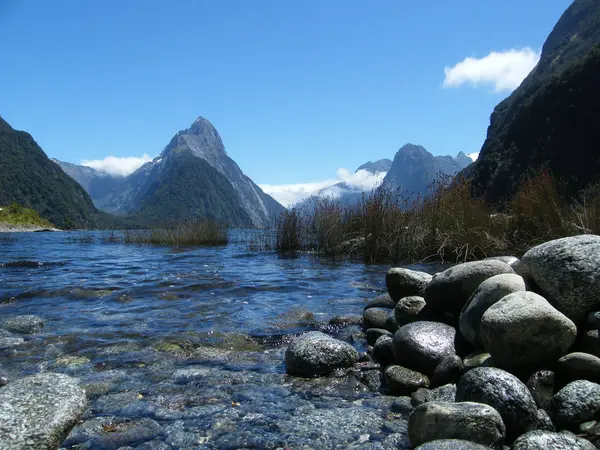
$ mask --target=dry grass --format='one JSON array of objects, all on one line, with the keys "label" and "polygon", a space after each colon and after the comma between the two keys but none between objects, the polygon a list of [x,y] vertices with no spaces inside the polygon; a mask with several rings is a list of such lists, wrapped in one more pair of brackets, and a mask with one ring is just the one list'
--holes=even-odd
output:
[{"label": "dry grass", "polygon": [[179,246],[215,246],[226,245],[228,242],[228,236],[227,229],[223,226],[217,223],[210,221],[190,221],[177,224],[169,228],[165,228],[146,230],[125,230],[123,233],[123,243]]},{"label": "dry grass", "polygon": [[441,180],[431,186],[425,198],[409,198],[381,187],[364,196],[358,205],[344,204],[332,199],[316,199],[313,209],[286,211],[277,223],[276,250],[281,252],[306,251],[330,257],[358,257],[369,263],[421,262],[429,260],[460,262],[496,255],[521,254],[533,245],[553,239],[577,234],[600,232],[600,186],[588,189],[581,198],[565,200],[561,195],[561,188],[546,171],[524,183],[515,199],[503,206],[501,211],[493,209],[480,200],[473,197],[468,182],[456,180],[450,185],[449,180]]}]

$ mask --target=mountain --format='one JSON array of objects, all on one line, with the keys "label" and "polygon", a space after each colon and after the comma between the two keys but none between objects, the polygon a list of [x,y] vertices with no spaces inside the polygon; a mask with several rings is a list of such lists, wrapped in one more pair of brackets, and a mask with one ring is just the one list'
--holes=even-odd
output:
[{"label": "mountain", "polygon": [[491,116],[487,137],[476,162],[463,173],[472,183],[474,193],[492,203],[500,203],[514,196],[523,180],[547,169],[564,184],[568,195],[574,195],[593,181],[597,180],[600,166],[600,130],[598,126],[600,97],[600,87],[597,81],[600,77],[600,3],[596,0],[575,0],[562,16],[548,37],[543,47],[540,61],[519,87],[506,99],[496,106]]},{"label": "mountain", "polygon": [[210,218],[235,227],[265,227],[285,209],[271,197],[264,193],[239,167],[227,154],[222,140],[214,126],[201,116],[188,129],[180,131],[173,137],[158,157],[144,165],[127,177],[113,177],[85,167],[59,162],[64,170],[88,190],[98,208],[117,214],[138,216],[147,222],[158,223],[195,218]]},{"label": "mountain", "polygon": [[365,170],[373,174],[384,172],[388,172],[392,165],[392,161],[389,159],[381,159],[374,162],[369,161],[357,168],[355,173],[361,170]]},{"label": "mountain", "polygon": [[0,117],[0,205],[4,206],[15,203],[34,210],[42,216],[61,228],[75,227],[80,228],[87,228],[97,226],[98,222],[98,213],[86,191],[77,183],[63,172],[59,166],[48,158],[32,137],[27,132],[14,130],[7,122]]},{"label": "mountain", "polygon": [[451,156],[434,156],[420,145],[406,144],[396,153],[390,169],[383,180],[383,185],[388,188],[397,190],[404,195],[413,198],[425,195],[429,186],[441,176],[453,176],[473,162],[462,151],[455,159]]}]

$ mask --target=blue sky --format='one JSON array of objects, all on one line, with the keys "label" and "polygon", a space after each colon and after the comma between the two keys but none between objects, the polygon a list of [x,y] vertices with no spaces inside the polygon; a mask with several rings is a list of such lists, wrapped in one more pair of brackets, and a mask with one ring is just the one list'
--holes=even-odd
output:
[{"label": "blue sky", "polygon": [[135,0],[1,0],[0,5],[0,40],[3,44],[0,78],[0,113],[13,127],[30,132],[50,157],[77,163],[87,159],[157,156],[175,132],[188,127],[200,114],[210,120],[221,134],[229,154],[252,179],[262,185],[298,184],[339,178],[335,171],[385,157],[392,159],[398,148],[409,142],[423,145],[434,154],[476,153],[483,143],[492,109],[524,77],[556,21],[571,2],[564,0],[509,0],[501,2],[424,0],[417,2],[397,0],[367,2],[352,0],[179,0],[167,1]]}]

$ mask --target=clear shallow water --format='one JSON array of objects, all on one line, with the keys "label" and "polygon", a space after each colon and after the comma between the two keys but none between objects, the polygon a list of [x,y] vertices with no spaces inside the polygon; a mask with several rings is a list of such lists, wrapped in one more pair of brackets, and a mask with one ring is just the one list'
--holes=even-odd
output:
[{"label": "clear shallow water", "polygon": [[[91,399],[85,422],[72,431],[63,448],[107,449],[124,447],[144,449],[329,448],[405,448],[405,417],[391,410],[393,399],[371,391],[358,370],[344,376],[305,380],[285,376],[283,354],[288,341],[301,332],[320,329],[354,344],[360,351],[365,347],[359,327],[333,327],[326,325],[331,316],[361,312],[366,301],[385,291],[384,276],[387,267],[321,260],[310,257],[282,258],[270,252],[255,253],[238,244],[225,247],[184,249],[100,243],[99,234],[74,232],[0,234],[0,318],[34,313],[45,321],[43,332],[20,336],[26,340],[21,345],[0,347],[0,365],[14,377],[45,371],[64,372],[80,379]],[[92,234],[94,242],[84,242]]]}]

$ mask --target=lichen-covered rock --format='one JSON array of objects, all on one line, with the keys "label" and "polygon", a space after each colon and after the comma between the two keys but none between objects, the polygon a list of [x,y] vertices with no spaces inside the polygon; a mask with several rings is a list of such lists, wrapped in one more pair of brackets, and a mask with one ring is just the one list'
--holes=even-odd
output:
[{"label": "lichen-covered rock", "polygon": [[454,439],[443,439],[429,442],[419,446],[414,450],[489,450],[491,447],[464,440]]},{"label": "lichen-covered rock", "polygon": [[392,268],[387,271],[385,280],[387,289],[390,296],[396,302],[403,297],[412,296],[422,296],[426,287],[432,279],[432,275],[424,272],[420,272],[405,268]]},{"label": "lichen-covered rock", "polygon": [[423,320],[419,314],[426,305],[424,298],[419,296],[409,296],[399,299],[394,308],[394,312],[397,324],[400,326],[417,321]]},{"label": "lichen-covered rock", "polygon": [[549,412],[554,424],[560,429],[566,428],[567,429],[575,430],[581,423],[597,419],[600,415],[600,385],[586,380],[577,380],[568,384],[555,394],[552,399]]},{"label": "lichen-covered rock", "polygon": [[600,290],[600,236],[590,235],[582,235],[550,241],[532,248],[523,257],[523,262],[527,265],[534,280],[550,303],[575,323],[582,323],[589,311],[600,305],[600,298],[597,294]]},{"label": "lichen-covered rock", "polygon": [[384,368],[390,365],[394,364],[395,359],[393,353],[393,339],[389,336],[382,336],[377,339],[373,348],[373,360],[378,363]]},{"label": "lichen-covered rock", "polygon": [[7,318],[0,321],[0,327],[10,332],[25,334],[33,334],[41,331],[44,326],[43,320],[37,316],[33,315],[22,315]]},{"label": "lichen-covered rock", "polygon": [[469,371],[463,375],[457,386],[456,402],[467,401],[482,403],[489,405],[496,409],[500,414],[506,427],[506,439],[510,442],[523,433],[536,429],[537,423],[537,412],[538,408],[526,385],[513,375],[503,370],[489,367],[481,367]]},{"label": "lichen-covered rock", "polygon": [[429,381],[428,377],[418,372],[396,365],[392,365],[385,368],[384,375],[390,394],[400,396],[409,395],[420,388],[427,388],[429,385]]},{"label": "lichen-covered rock", "polygon": [[372,328],[387,329],[386,324],[388,316],[392,310],[392,309],[383,308],[379,307],[373,307],[375,308],[370,308],[364,311],[363,316],[363,327],[366,329]]},{"label": "lichen-covered rock", "polygon": [[409,416],[408,427],[408,432],[410,443],[414,447],[433,441],[443,439],[457,439],[466,440],[497,449],[501,449],[504,442],[505,426],[498,412],[488,405],[469,402],[456,403],[444,402],[428,402],[417,407]]},{"label": "lichen-covered rock", "polygon": [[338,368],[351,367],[358,359],[358,352],[351,345],[333,338],[321,332],[310,332],[296,338],[287,349],[285,353],[285,358],[286,370],[288,374],[308,377],[316,375],[328,374]]},{"label": "lichen-covered rock", "polygon": [[528,379],[526,384],[536,403],[539,408],[549,411],[552,398],[555,392],[555,373],[548,370],[534,372]]},{"label": "lichen-covered rock", "polygon": [[596,382],[600,381],[600,358],[591,354],[579,352],[575,352],[566,355],[559,359],[556,368],[556,372],[562,381],[586,380]]},{"label": "lichen-covered rock", "polygon": [[395,301],[391,298],[389,294],[385,293],[387,294],[382,294],[369,301],[364,307],[364,311],[365,310],[376,307],[380,307],[389,309],[393,309],[395,305]]},{"label": "lichen-covered rock", "polygon": [[581,438],[563,433],[552,432],[548,431],[536,430],[525,434],[519,437],[512,445],[511,450],[594,450],[596,447],[590,442]]},{"label": "lichen-covered rock", "polygon": [[549,361],[554,361],[565,355],[575,340],[577,333],[577,329],[574,323],[553,307],[541,296],[532,292],[516,292],[506,296],[493,305],[483,314],[480,327],[481,337],[486,351],[489,352],[497,366],[511,370],[526,367],[534,367],[538,364]]},{"label": "lichen-covered rock", "polygon": [[483,348],[483,343],[480,336],[480,326],[481,318],[487,309],[505,296],[512,293],[526,290],[525,283],[521,276],[514,274],[501,274],[489,278],[480,284],[462,309],[459,320],[459,328],[463,337],[477,348]]},{"label": "lichen-covered rock", "polygon": [[4,450],[24,450],[29,449],[44,450],[56,449],[79,420],[85,411],[87,404],[87,400],[85,392],[76,380],[66,375],[51,373],[45,373],[19,379],[0,389],[0,447]]},{"label": "lichen-covered rock", "polygon": [[427,305],[439,311],[449,313],[456,317],[458,317],[462,309],[470,297],[481,283],[487,279],[493,276],[506,273],[514,273],[513,269],[507,264],[501,261],[491,260],[484,260],[460,264],[452,267],[441,273],[435,275],[425,290],[424,297]]},{"label": "lichen-covered rock", "polygon": [[442,360],[447,357],[456,354],[455,347],[455,340],[456,332],[455,328],[445,324],[434,322],[414,322],[403,326],[394,334],[393,341],[393,347],[394,353],[397,363],[401,365],[428,375],[432,374],[435,369]]}]

